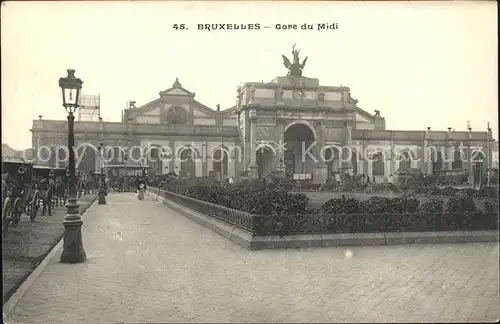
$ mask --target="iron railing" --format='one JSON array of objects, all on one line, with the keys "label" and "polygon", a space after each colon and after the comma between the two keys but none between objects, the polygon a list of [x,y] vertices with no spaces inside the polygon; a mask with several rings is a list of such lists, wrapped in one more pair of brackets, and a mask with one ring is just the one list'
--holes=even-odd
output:
[{"label": "iron railing", "polygon": [[249,213],[237,210],[207,202],[182,195],[177,194],[172,192],[153,187],[147,188],[152,192],[170,200],[185,206],[189,208],[222,221],[228,224],[239,228],[252,234],[252,230],[255,216]]}]

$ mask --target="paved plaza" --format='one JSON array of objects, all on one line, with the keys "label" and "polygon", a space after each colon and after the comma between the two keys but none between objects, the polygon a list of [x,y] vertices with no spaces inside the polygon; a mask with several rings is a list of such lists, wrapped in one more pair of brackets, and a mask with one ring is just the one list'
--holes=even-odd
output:
[{"label": "paved plaza", "polygon": [[148,197],[143,201],[138,201],[134,194],[111,194],[107,198],[107,205],[93,205],[84,216],[84,243],[89,260],[82,265],[59,264],[59,253],[52,261],[20,301],[9,318],[10,323],[95,323],[214,322],[462,322],[497,321],[499,317],[499,243],[475,244],[448,244],[409,246],[387,246],[248,251]]}]

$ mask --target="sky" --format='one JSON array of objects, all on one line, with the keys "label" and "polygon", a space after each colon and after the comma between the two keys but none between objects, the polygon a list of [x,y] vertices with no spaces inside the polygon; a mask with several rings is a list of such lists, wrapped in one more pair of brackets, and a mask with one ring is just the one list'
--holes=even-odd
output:
[{"label": "sky", "polygon": [[[73,68],[83,81],[83,94],[101,94],[101,115],[105,121],[119,121],[128,100],[134,100],[138,106],[158,98],[158,93],[171,87],[177,76],[184,88],[196,93],[197,100],[214,109],[218,102],[223,109],[233,106],[236,100],[236,87],[243,82],[266,82],[287,73],[280,54],[290,57],[293,43],[300,49],[301,58],[309,57],[303,76],[319,79],[323,86],[348,86],[359,107],[369,112],[379,109],[389,130],[425,130],[427,126],[443,131],[450,127],[465,132],[468,119],[474,131],[485,131],[488,120],[498,139],[498,103],[497,2],[491,2],[256,2],[43,2],[1,2],[2,108],[2,141],[17,149],[31,148],[30,127],[39,114],[45,119],[65,119],[58,79],[66,74],[66,68]],[[261,24],[261,30],[198,30],[197,25],[214,23]],[[338,23],[338,30],[299,30],[303,23],[315,25],[321,23]],[[277,30],[276,24],[297,24],[298,30]],[[185,24],[188,30],[174,30],[173,24]]]}]

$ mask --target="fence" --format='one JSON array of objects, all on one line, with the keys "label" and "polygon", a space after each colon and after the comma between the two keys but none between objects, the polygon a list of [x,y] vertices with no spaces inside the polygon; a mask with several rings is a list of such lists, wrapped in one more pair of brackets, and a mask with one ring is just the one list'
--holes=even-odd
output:
[{"label": "fence", "polygon": [[153,187],[150,187],[152,192],[170,200],[185,206],[191,209],[218,219],[228,224],[239,228],[250,233],[254,227],[254,215],[241,211],[203,201],[157,188]]}]

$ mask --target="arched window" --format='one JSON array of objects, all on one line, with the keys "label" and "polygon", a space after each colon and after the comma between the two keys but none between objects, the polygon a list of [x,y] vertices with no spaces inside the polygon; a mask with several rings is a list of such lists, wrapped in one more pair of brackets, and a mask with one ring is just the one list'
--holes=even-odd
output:
[{"label": "arched window", "polygon": [[339,162],[340,155],[337,149],[336,149],[332,147],[325,151],[325,161],[327,164],[327,175],[330,177],[334,176],[340,167]]},{"label": "arched window", "polygon": [[93,146],[88,145],[79,146],[76,150],[75,155],[76,168],[82,172],[96,171],[95,170],[96,156],[95,151]]},{"label": "arched window", "polygon": [[166,120],[168,124],[176,125],[177,124],[188,124],[188,115],[185,109],[181,107],[171,107],[166,113]]},{"label": "arched window", "polygon": [[108,146],[110,147],[105,147],[105,152],[104,156],[105,158],[106,164],[111,165],[122,164],[124,163],[123,156],[124,158],[124,153],[122,149],[120,147],[116,146]]},{"label": "arched window", "polygon": [[408,152],[405,151],[401,153],[399,157],[399,168],[397,168],[401,171],[404,171],[411,168],[411,161],[410,156]]},{"label": "arched window", "polygon": [[478,186],[485,178],[486,172],[485,165],[485,156],[483,152],[479,151],[474,151],[471,156],[473,181],[474,187]]},{"label": "arched window", "polygon": [[[221,167],[222,167],[223,175],[225,178],[228,174],[228,156],[226,151],[224,150],[219,149],[213,153],[213,170],[219,173],[219,175],[221,171]],[[223,152],[223,157],[221,157],[221,152]]]},{"label": "arched window", "polygon": [[156,147],[152,147],[148,152],[147,161],[149,168],[155,175],[159,175],[162,174],[162,167],[161,154],[160,149]]},{"label": "arched window", "polygon": [[179,175],[182,177],[191,178],[196,177],[195,170],[195,162],[196,154],[194,150],[190,148],[186,148],[181,151],[180,156],[181,161],[180,166],[181,171],[180,169]]},{"label": "arched window", "polygon": [[376,152],[372,157],[372,172],[373,176],[384,176],[384,155],[380,152]]},{"label": "arched window", "polygon": [[433,174],[435,171],[442,170],[443,168],[442,154],[440,151],[436,150],[431,153],[432,166]]}]

